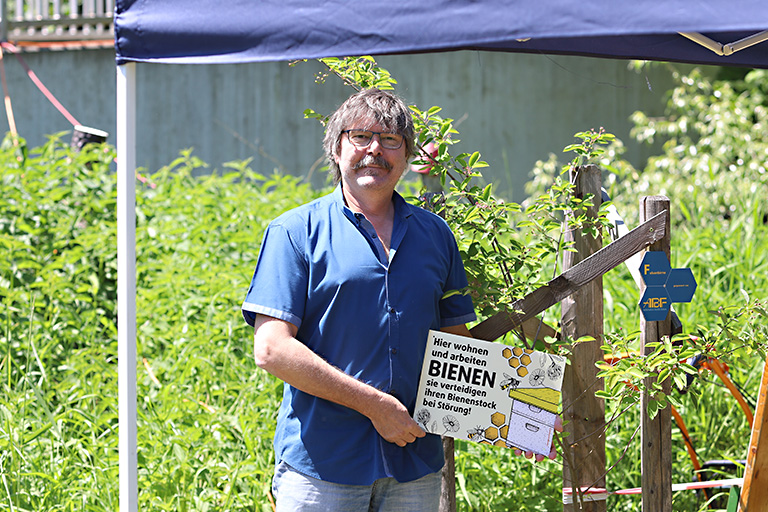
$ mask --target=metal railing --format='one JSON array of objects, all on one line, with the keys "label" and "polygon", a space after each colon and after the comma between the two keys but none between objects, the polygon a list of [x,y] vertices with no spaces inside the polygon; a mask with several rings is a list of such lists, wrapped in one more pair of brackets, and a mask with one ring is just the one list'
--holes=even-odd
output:
[{"label": "metal railing", "polygon": [[114,0],[0,0],[0,40],[15,42],[41,42],[102,40],[113,38],[113,20]]}]

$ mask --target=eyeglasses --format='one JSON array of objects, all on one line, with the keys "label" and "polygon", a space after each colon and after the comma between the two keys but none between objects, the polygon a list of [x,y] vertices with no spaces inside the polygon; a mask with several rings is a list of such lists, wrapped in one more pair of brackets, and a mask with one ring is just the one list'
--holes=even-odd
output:
[{"label": "eyeglasses", "polygon": [[368,147],[372,140],[374,135],[378,135],[381,146],[387,149],[398,149],[402,146],[404,139],[403,135],[395,133],[381,132],[375,132],[364,130],[346,130],[341,133],[346,133],[350,142],[355,146],[360,148]]}]

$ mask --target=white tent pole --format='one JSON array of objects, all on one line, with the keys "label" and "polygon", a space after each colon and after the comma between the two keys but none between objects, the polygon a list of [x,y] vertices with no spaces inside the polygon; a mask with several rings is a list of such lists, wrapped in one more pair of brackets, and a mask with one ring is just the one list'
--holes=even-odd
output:
[{"label": "white tent pole", "polygon": [[117,66],[117,204],[118,330],[119,468],[119,503],[121,512],[137,512],[138,508],[136,359],[136,309],[135,192],[136,148],[135,144],[136,120],[135,62]]}]

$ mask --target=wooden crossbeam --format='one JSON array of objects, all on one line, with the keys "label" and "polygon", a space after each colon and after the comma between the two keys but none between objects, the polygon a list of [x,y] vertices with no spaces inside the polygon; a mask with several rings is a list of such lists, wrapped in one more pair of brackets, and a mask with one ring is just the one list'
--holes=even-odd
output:
[{"label": "wooden crossbeam", "polygon": [[519,328],[519,332],[523,337],[535,342],[539,340],[543,341],[547,338],[559,338],[560,334],[555,328],[545,323],[539,318],[534,316],[522,322]]},{"label": "wooden crossbeam", "polygon": [[608,245],[555,278],[548,283],[510,305],[510,311],[499,312],[473,327],[470,331],[473,337],[489,341],[495,340],[551,306],[559,302],[587,283],[616,267],[628,258],[664,237],[666,233],[666,220],[668,213],[664,210],[614,242]]}]

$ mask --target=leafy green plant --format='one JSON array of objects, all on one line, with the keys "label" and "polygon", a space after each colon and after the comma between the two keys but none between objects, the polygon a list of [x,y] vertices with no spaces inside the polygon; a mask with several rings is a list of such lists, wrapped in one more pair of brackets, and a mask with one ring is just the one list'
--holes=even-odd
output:
[{"label": "leafy green plant", "polygon": [[[250,336],[238,310],[248,272],[254,265],[261,231],[272,216],[318,195],[295,177],[259,175],[245,162],[231,162],[223,175],[191,176],[205,164],[185,150],[175,162],[155,173],[137,176],[137,274],[139,465],[140,508],[151,510],[271,510],[268,493],[272,462],[271,441],[280,389],[278,381],[256,370],[246,342]],[[111,166],[115,151],[108,146],[89,146],[80,153],[74,152],[56,136],[44,146],[25,152],[7,141],[0,152],[4,195],[0,199],[0,242],[5,256],[0,262],[0,511],[115,510],[118,502],[115,271],[115,175]]]},{"label": "leafy green plant", "polygon": [[107,146],[91,146],[78,154],[70,150],[53,136],[46,145],[28,152],[22,140],[6,139],[0,152],[3,192],[0,202],[0,242],[4,256],[0,261],[1,374],[0,437],[0,474],[2,482],[1,507],[18,510],[52,510],[64,503],[89,503],[88,511],[102,508],[112,502],[108,494],[89,499],[92,484],[114,476],[116,409],[100,392],[105,381],[114,380],[116,256],[109,243],[114,234],[114,179],[108,170],[115,153]]},{"label": "leafy green plant", "polygon": [[757,222],[765,222],[768,214],[768,172],[764,161],[768,143],[760,136],[768,119],[766,107],[766,70],[749,70],[742,78],[726,80],[709,76],[696,67],[685,73],[668,64],[677,85],[670,93],[664,117],[651,118],[641,112],[634,113],[632,134],[638,141],[647,143],[662,142],[662,153],[649,159],[644,169],[638,170],[621,158],[622,149],[619,145],[603,167],[615,175],[609,179],[612,197],[624,196],[632,190],[653,190],[657,193],[680,199],[672,212],[674,224],[705,226],[714,219],[726,220],[746,214],[754,216]]}]

